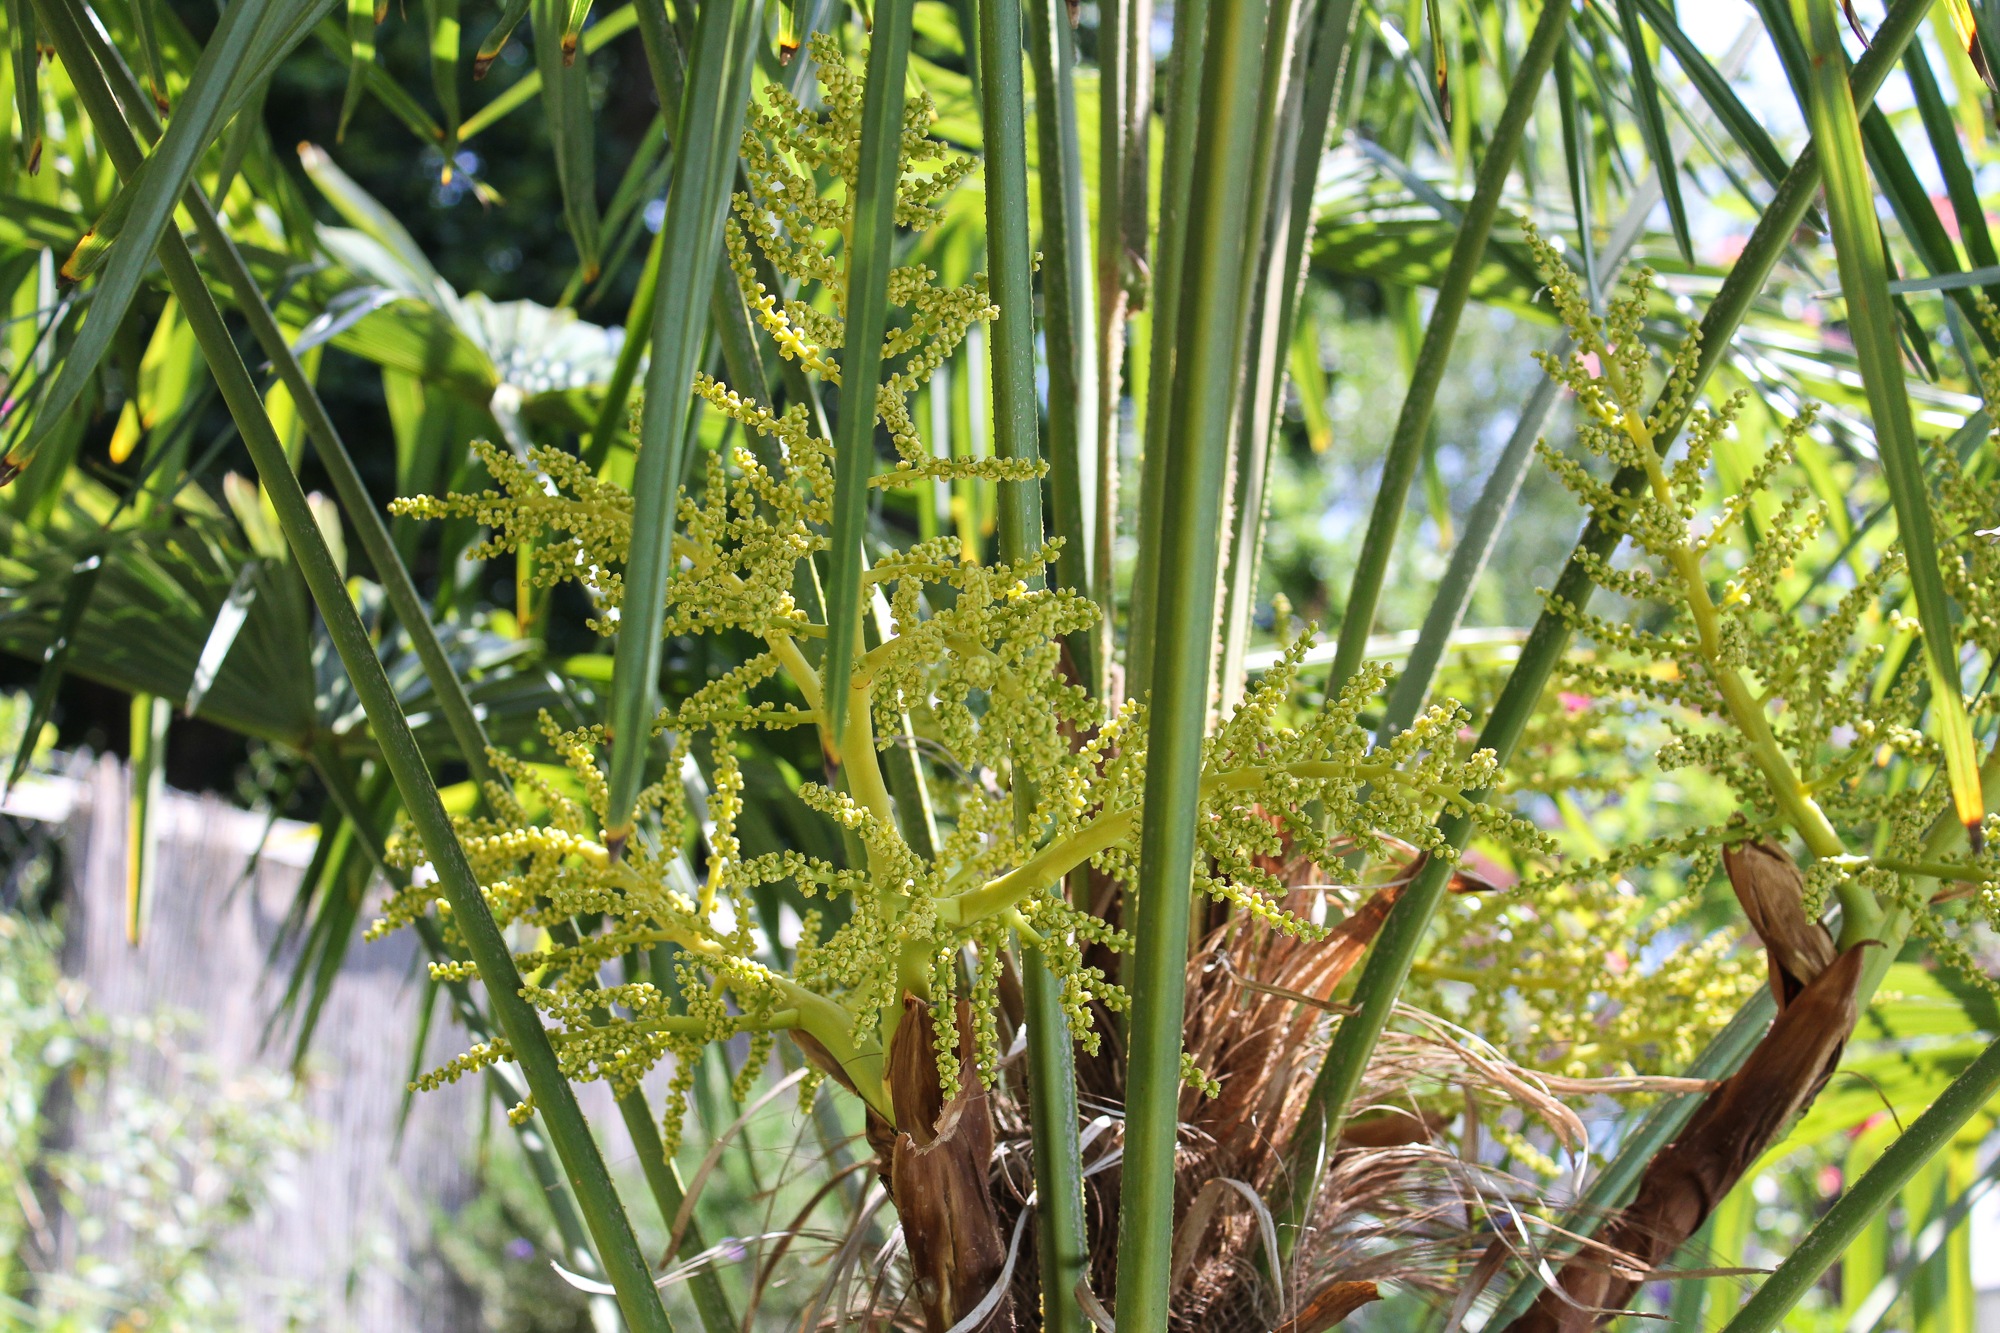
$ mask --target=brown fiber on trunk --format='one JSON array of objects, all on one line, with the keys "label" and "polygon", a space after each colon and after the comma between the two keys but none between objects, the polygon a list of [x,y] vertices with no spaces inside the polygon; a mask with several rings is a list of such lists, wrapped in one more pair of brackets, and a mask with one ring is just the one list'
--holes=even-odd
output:
[{"label": "brown fiber on trunk", "polygon": [[[1236,1330],[1265,1296],[1256,1271],[1261,1232],[1234,1194],[1220,1199],[1211,1216],[1190,1216],[1191,1205],[1204,1184],[1215,1179],[1238,1179],[1268,1197],[1282,1168],[1285,1148],[1297,1129],[1321,1047],[1313,1040],[1333,994],[1366,953],[1399,895],[1407,875],[1374,891],[1321,941],[1290,936],[1238,916],[1209,935],[1189,967],[1185,1047],[1220,1084],[1220,1095],[1211,1100],[1192,1087],[1183,1089],[1180,1111],[1185,1128],[1177,1173],[1177,1231],[1192,1221],[1197,1234],[1185,1239],[1190,1260],[1174,1281],[1174,1329]],[[1402,1144],[1429,1140],[1429,1124],[1392,1110],[1363,1122],[1361,1138],[1383,1137]],[[1274,861],[1265,867],[1289,883],[1313,883],[1320,877],[1315,866]],[[1361,1302],[1341,1308],[1321,1303],[1314,1321],[1296,1324],[1297,1333],[1332,1327]],[[1321,1295],[1341,1287],[1355,1296],[1368,1282],[1329,1285]],[[1359,1146],[1344,1138],[1342,1148]]]},{"label": "brown fiber on trunk", "polygon": [[[1400,862],[1393,878],[1373,889],[1321,940],[1292,936],[1219,906],[1188,968],[1184,1047],[1221,1088],[1212,1100],[1190,1085],[1182,1089],[1180,1149],[1176,1168],[1176,1234],[1187,1259],[1176,1271],[1172,1292],[1171,1333],[1265,1333],[1301,1307],[1280,1308],[1261,1273],[1262,1235],[1256,1216],[1233,1190],[1216,1197],[1203,1212],[1193,1208],[1205,1185],[1217,1180],[1237,1180],[1268,1199],[1278,1184],[1290,1139],[1297,1132],[1324,1044],[1321,1038],[1334,994],[1362,960],[1407,883],[1421,871],[1424,854],[1410,845],[1383,838],[1385,849]],[[1428,1143],[1434,1124],[1387,1108],[1362,1119],[1356,1137],[1342,1136],[1341,1153],[1393,1157],[1400,1145]],[[1328,872],[1290,849],[1257,864],[1294,891],[1285,907],[1304,915]],[[1324,1269],[1308,1254],[1294,1272],[1294,1301],[1338,1278],[1357,1279],[1375,1274]],[[1473,873],[1454,867],[1451,892],[1477,892],[1493,887]],[[1108,1254],[1093,1269],[1098,1292],[1113,1293]],[[1322,1328],[1330,1328],[1350,1312],[1321,1305]]]},{"label": "brown fiber on trunk", "polygon": [[[877,1155],[877,1171],[898,1212],[912,1270],[913,1293],[921,1307],[927,1333],[944,1333],[976,1306],[1000,1280],[1005,1263],[1006,1247],[988,1181],[995,1139],[987,1094],[975,1074],[970,1008],[960,1000],[957,1015],[963,1088],[948,1104],[941,1093],[930,1004],[907,994],[887,1062],[887,1082],[897,1122],[893,1127],[870,1111],[866,1133]],[[1005,1297],[981,1327],[982,1333],[1003,1333],[1016,1327],[1011,1300]]]},{"label": "brown fiber on trunk", "polygon": [[[1376,1279],[1409,1280],[1411,1265],[1384,1257],[1383,1238],[1393,1236],[1438,1272],[1454,1271],[1468,1241],[1455,1174],[1441,1170],[1433,1139],[1442,1122],[1432,1112],[1401,1106],[1413,1066],[1387,1060],[1365,1100],[1370,1109],[1342,1139],[1312,1234],[1296,1254],[1283,1302],[1263,1274],[1262,1228],[1255,1210],[1227,1180],[1268,1198],[1277,1184],[1320,1058],[1331,999],[1362,958],[1422,860],[1416,848],[1388,842],[1397,868],[1321,940],[1292,937],[1242,913],[1214,911],[1188,968],[1184,1045],[1221,1087],[1216,1099],[1184,1088],[1176,1166],[1175,1259],[1168,1333],[1323,1333],[1365,1303]],[[1011,1233],[1032,1187],[1024,1070],[1006,1069],[992,1104],[1004,1150],[989,1178],[1003,1238]],[[1088,1292],[1115,1310],[1119,1172],[1100,1169],[1084,1181],[1090,1253]],[[1124,1054],[1115,1017],[1100,1013],[1101,1047],[1075,1052],[1079,1099],[1088,1118],[1124,1102]],[[1258,860],[1287,890],[1286,909],[1307,914],[1331,875],[1293,851],[1279,828],[1285,851]],[[1019,1326],[1031,1328],[1041,1297],[1029,1226],[1010,1284]],[[1116,881],[1094,870],[1072,882],[1072,893],[1114,922],[1122,913]],[[1000,982],[1003,1047],[1019,1019],[1011,975],[1003,971]],[[1115,1118],[1093,1127],[1086,1163],[1116,1150]],[[1493,887],[1473,874],[1455,869],[1450,888],[1464,893]],[[1086,959],[1116,974],[1120,959],[1086,951]]]},{"label": "brown fiber on trunk", "polygon": [[1629,1304],[1641,1284],[1693,1234],[1757,1159],[1814,1100],[1833,1072],[1857,1017],[1855,992],[1869,940],[1838,953],[1828,932],[1803,912],[1803,877],[1782,848],[1766,840],[1727,849],[1724,863],[1747,916],[1765,944],[1779,1016],[1736,1074],[1712,1091],[1680,1135],[1648,1164],[1632,1203],[1604,1229],[1597,1242],[1564,1264],[1557,1289],[1545,1290],[1531,1309],[1512,1324],[1507,1333],[1581,1333]]}]

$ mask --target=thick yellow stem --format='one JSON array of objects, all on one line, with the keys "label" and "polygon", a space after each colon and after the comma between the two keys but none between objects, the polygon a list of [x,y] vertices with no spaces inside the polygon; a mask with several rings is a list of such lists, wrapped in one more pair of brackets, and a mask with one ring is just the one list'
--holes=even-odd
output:
[{"label": "thick yellow stem", "polygon": [[[1768,717],[1757,696],[1734,666],[1724,660],[1720,617],[1707,588],[1697,551],[1683,538],[1669,554],[1669,563],[1681,587],[1695,625],[1698,650],[1731,718],[1749,744],[1751,756],[1766,779],[1771,795],[1816,858],[1846,856],[1847,848],[1791,764],[1770,727]],[[1643,464],[1656,500],[1671,508],[1678,505],[1651,430],[1642,414],[1628,408],[1621,412],[1621,421]],[[1628,394],[1618,374],[1616,359],[1600,343],[1597,349],[1608,385],[1620,403],[1637,402],[1637,395]],[[1849,892],[1842,892],[1843,907],[1850,913],[1865,908],[1873,917],[1880,914],[1871,894],[1857,886],[1850,892],[1858,896],[1851,904]]]}]

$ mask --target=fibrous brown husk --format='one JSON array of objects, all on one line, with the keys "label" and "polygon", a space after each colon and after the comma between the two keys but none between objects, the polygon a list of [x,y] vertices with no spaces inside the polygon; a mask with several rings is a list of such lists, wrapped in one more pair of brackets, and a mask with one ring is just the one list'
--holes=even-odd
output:
[{"label": "fibrous brown husk", "polygon": [[[1294,1316],[1296,1333],[1332,1327],[1359,1305],[1366,1278],[1403,1276],[1393,1268],[1324,1272],[1308,1263],[1289,1307],[1278,1311],[1261,1271],[1263,1229],[1240,1189],[1202,1189],[1224,1179],[1270,1198],[1324,1047],[1323,1032],[1332,994],[1365,954],[1414,867],[1406,864],[1396,880],[1373,891],[1323,940],[1293,938],[1245,915],[1218,913],[1189,966],[1184,1047],[1222,1089],[1215,1100],[1184,1088],[1176,1172],[1177,1259],[1170,1328],[1208,1333],[1265,1333]],[[1359,1125],[1366,1148],[1344,1137],[1332,1173],[1377,1206],[1385,1203],[1388,1186],[1422,1168],[1436,1121],[1385,1109]],[[1089,1290],[1115,1308],[1115,1240],[1118,1232],[1119,1172],[1102,1169],[1085,1180],[1087,1221],[1092,1243]],[[1123,1104],[1124,1053],[1111,1015],[1098,1015],[1102,1045],[1095,1054],[1077,1050],[1077,1078],[1084,1117]],[[1022,1087],[1017,1076],[1003,1079],[996,1107],[1009,1162],[1031,1160]],[[1308,860],[1271,858],[1264,866],[1295,889],[1287,908],[1308,911],[1324,875]],[[1003,1233],[1018,1218],[1029,1184],[1022,1166],[996,1181]],[[1034,1309],[1039,1302],[1036,1269],[1025,1249],[1012,1279],[1016,1309]],[[1115,919],[1120,905],[1115,884],[1097,878],[1087,895],[1098,913]],[[1116,1150],[1116,1115],[1086,1153],[1086,1164]],[[1428,1237],[1443,1212],[1424,1204],[1418,1230]],[[1375,1084],[1375,1100],[1395,1101],[1397,1093]],[[1453,888],[1487,887],[1456,876]],[[1463,1245],[1454,1222],[1452,1248]]]},{"label": "fibrous brown husk", "polygon": [[1220,1095],[1210,1100],[1193,1087],[1183,1088],[1179,1115],[1185,1127],[1177,1174],[1177,1234],[1192,1220],[1200,1229],[1188,1242],[1189,1262],[1173,1296],[1176,1328],[1228,1329],[1256,1309],[1261,1228],[1239,1199],[1223,1198],[1213,1217],[1189,1217],[1189,1209],[1203,1184],[1219,1179],[1241,1180],[1265,1198],[1271,1196],[1310,1088],[1325,1006],[1379,931],[1400,889],[1378,889],[1324,940],[1314,943],[1280,934],[1258,923],[1239,919],[1211,934],[1190,967],[1185,1049],[1220,1086]]},{"label": "fibrous brown husk", "polygon": [[[1468,1095],[1517,1105],[1563,1134],[1561,1104],[1539,1078],[1440,1021],[1406,1010],[1418,1030],[1386,1033],[1355,1101],[1357,1114],[1327,1163],[1319,1196],[1277,1292],[1264,1266],[1270,1216],[1261,1201],[1275,1196],[1325,1043],[1332,996],[1365,954],[1421,860],[1414,848],[1395,848],[1406,856],[1396,877],[1370,891],[1324,940],[1291,937],[1244,913],[1213,912],[1188,970],[1185,1047],[1222,1088],[1217,1099],[1184,1090],[1176,1168],[1174,1279],[1168,1333],[1325,1333],[1376,1296],[1375,1282],[1389,1280],[1445,1293],[1473,1255],[1481,1227],[1477,1196],[1509,1195],[1509,1207],[1529,1202],[1515,1181],[1488,1172],[1441,1140],[1449,1118],[1423,1102],[1424,1092],[1462,1083]],[[1029,1209],[1032,1154],[1024,1063],[1016,1058],[1023,1005],[1009,959],[1000,958],[999,1001],[1003,1058],[997,1087],[945,1103],[938,1091],[930,1007],[907,996],[887,1069],[897,1125],[872,1116],[867,1127],[881,1179],[900,1213],[911,1278],[900,1305],[878,1284],[866,1303],[876,1327],[942,1333],[1005,1278],[1009,1298],[981,1328],[1031,1328],[1042,1298]],[[1076,1052],[1091,1259],[1078,1296],[1088,1309],[1114,1310],[1124,1056],[1111,1015],[1099,1014],[1100,1049]],[[1284,906],[1304,914],[1325,889],[1321,867],[1291,855],[1264,864],[1289,890]],[[1071,890],[1110,920],[1120,916],[1117,886],[1093,874]],[[969,1008],[960,1005],[959,1035],[967,1082],[972,1082]],[[1454,872],[1453,891],[1492,889],[1475,875]],[[1010,1272],[1006,1239],[1021,1245]]]},{"label": "fibrous brown husk", "polygon": [[1779,1016],[1739,1070],[1710,1094],[1678,1137],[1648,1164],[1632,1202],[1591,1245],[1563,1266],[1557,1288],[1543,1291],[1533,1307],[1511,1325],[1507,1333],[1580,1333],[1628,1305],[1642,1283],[1692,1235],[1759,1157],[1814,1100],[1837,1066],[1857,1017],[1855,994],[1868,941],[1838,953],[1826,929],[1803,912],[1803,877],[1783,849],[1766,839],[1726,850],[1724,863],[1738,897],[1767,951]]},{"label": "fibrous brown husk", "polygon": [[[974,1072],[973,1035],[968,1004],[960,1000],[957,1018],[963,1087],[949,1103],[942,1097],[930,1004],[913,995],[905,995],[903,1015],[891,1042],[886,1078],[897,1122],[893,1127],[870,1111],[866,1133],[876,1153],[878,1173],[898,1212],[911,1264],[913,1293],[921,1307],[927,1333],[944,1333],[976,1306],[1002,1278],[1007,1248],[988,1182],[995,1140],[988,1096]],[[1011,1300],[1004,1298],[981,1327],[984,1333],[1003,1333],[1016,1327]]]},{"label": "fibrous brown husk", "polygon": [[[1296,1329],[1331,1328],[1363,1301],[1341,1307],[1328,1292],[1360,1293],[1367,1278],[1408,1276],[1396,1265],[1350,1271],[1360,1254],[1336,1237],[1351,1218],[1370,1213],[1366,1228],[1378,1238],[1398,1235],[1398,1250],[1411,1257],[1465,1244],[1458,1194],[1444,1187],[1446,1158],[1435,1146],[1442,1119],[1395,1104],[1409,1092],[1412,1061],[1391,1071],[1386,1050],[1363,1103],[1377,1107],[1344,1133],[1328,1176],[1327,1205],[1314,1219],[1313,1240],[1298,1247],[1292,1280],[1300,1284],[1280,1310],[1263,1274],[1264,1222],[1244,1200],[1243,1187],[1263,1198],[1274,1197],[1324,1049],[1324,1027],[1332,996],[1365,954],[1421,860],[1415,848],[1397,847],[1409,857],[1394,880],[1372,891],[1325,938],[1315,941],[1286,935],[1243,914],[1222,915],[1189,964],[1184,1047],[1221,1088],[1213,1100],[1191,1087],[1183,1088],[1176,1196],[1176,1250],[1184,1256],[1173,1285],[1171,1328],[1206,1333],[1264,1333],[1288,1315],[1303,1320]],[[1271,858],[1263,867],[1297,890],[1287,908],[1303,913],[1324,876],[1309,860]],[[1451,888],[1461,892],[1492,887],[1467,873],[1454,872]],[[1238,1186],[1220,1193],[1203,1188],[1219,1180]]]}]

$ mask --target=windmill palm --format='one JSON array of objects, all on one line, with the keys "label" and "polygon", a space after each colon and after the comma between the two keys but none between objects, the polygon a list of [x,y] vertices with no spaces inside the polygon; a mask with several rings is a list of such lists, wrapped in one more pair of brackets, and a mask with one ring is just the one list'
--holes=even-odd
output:
[{"label": "windmill palm", "polygon": [[[299,757],[330,795],[322,854],[301,907],[304,1013],[353,931],[370,871],[412,889],[395,830],[412,828],[451,919],[413,911],[475,1040],[505,1042],[496,1088],[534,1111],[577,1196],[569,1252],[592,1255],[632,1327],[671,1325],[629,1216],[570,1093],[577,1030],[632,1021],[600,911],[524,905],[558,954],[573,1031],[550,1038],[490,912],[437,786],[471,776],[453,813],[504,822],[525,791],[602,810],[593,846],[681,891],[740,853],[876,874],[896,846],[941,869],[980,799],[1014,803],[983,835],[1029,862],[1067,816],[1039,815],[1027,752],[968,754],[937,696],[865,702],[899,632],[987,596],[954,573],[905,596],[882,576],[954,548],[1069,608],[1046,648],[1072,758],[1130,701],[1144,702],[1143,811],[1121,861],[1036,887],[1062,929],[968,938],[967,1060],[995,1082],[953,1153],[980,1233],[913,1257],[864,1308],[943,1330],[974,1315],[1062,1329],[1367,1321],[1364,1282],[1401,1282],[1454,1324],[1575,1329],[1647,1295],[1637,1274],[1731,1266],[1728,1202],[1765,1163],[1854,1141],[1850,1198],[1731,1327],[1770,1327],[1853,1238],[1946,1161],[1948,1190],[1909,1215],[1959,1218],[1993,1075],[1979,1049],[1999,1027],[1965,936],[1994,874],[1983,846],[1993,668],[1989,371],[2000,270],[1976,184],[1989,146],[1988,34],[1966,4],[1895,0],[1847,43],[1829,0],[1745,5],[1733,46],[1656,0],[1396,6],[1341,0],[1182,0],[1157,70],[1149,4],[881,3],[864,26],[833,4],[505,7],[491,28],[440,3],[383,27],[373,6],[243,0],[201,41],[165,6],[7,5],[9,117],[0,165],[7,503],[0,646],[39,663],[43,714],[67,672],[175,703]],[[529,120],[547,144],[574,269],[555,304],[490,300],[337,164],[357,147],[278,149],[268,96],[315,63],[341,86],[338,129],[463,188],[471,144]],[[735,752],[649,739],[654,718],[765,651],[744,635],[687,635],[688,569],[730,476],[803,476],[799,440],[825,442],[795,569],[770,586],[805,617],[787,668],[811,725],[738,733]],[[1276,788],[1218,807],[1216,755],[1250,712],[1289,737],[1344,708],[1394,765],[1480,750],[1411,825],[1374,767],[1372,825],[1322,791],[1290,808]],[[831,202],[782,247],[725,241],[732,194],[772,180],[769,119],[846,98],[853,161],[793,159],[802,192]],[[938,1131],[908,1106],[955,1064],[950,979],[912,977],[934,1041],[885,1093],[810,1029],[799,1048],[870,1107],[888,1195],[909,1220],[927,1201],[897,1178],[897,1136]],[[483,543],[475,501],[435,528],[381,512],[385,478],[400,495],[478,493],[513,479],[626,514],[619,546],[537,530]],[[593,62],[642,59],[660,118],[612,191],[592,113]],[[1589,462],[1555,464],[1590,511],[1570,557],[1544,578],[1505,567],[1568,518],[1540,482],[1531,445],[1580,425]],[[944,146],[980,155],[983,187],[899,198],[906,100],[921,88]],[[620,1081],[620,1107],[682,1256],[706,1252],[644,1091]],[[1293,480],[1327,475],[1331,570],[1272,563]],[[894,315],[926,281],[988,301],[906,385],[909,357],[952,318],[898,343]],[[1619,1145],[1565,1212],[1537,1171],[1606,1089],[1600,1143]],[[791,970],[804,883],[771,881],[748,896],[758,968]],[[1941,1108],[1891,1147],[1834,1071],[1875,1070],[1894,1052],[1893,1101]],[[1913,1242],[1896,1271],[1854,1260],[1843,1313],[1886,1312],[1916,1274],[1963,1263]],[[739,1282],[701,1263],[691,1306],[710,1333],[753,1318],[771,1272]],[[1496,412],[1481,354],[1531,341],[1555,376]],[[1101,1048],[1072,1050],[1083,961],[1121,983],[1130,1014],[1096,1008]],[[466,117],[462,66],[502,68],[524,18],[533,69]],[[1378,429],[1326,386],[1328,346],[1369,348],[1340,393],[1401,387]],[[375,367],[387,433],[319,395],[354,360]],[[1667,1313],[1692,1328],[1736,1290],[1717,1278],[1684,1280]],[[844,1319],[865,1203],[814,1308]],[[1311,945],[1261,925],[1248,884],[1272,885]],[[677,961],[651,945],[614,950],[665,995]],[[1528,815],[1567,857],[1497,836],[1504,810]],[[1324,614],[1327,636],[1299,644],[1276,589]],[[632,284],[622,333],[574,311]],[[1495,604],[1532,624],[1483,639],[1460,628]],[[865,805],[874,780],[896,845],[824,792]],[[889,402],[899,462],[885,468],[868,402]],[[430,96],[404,78],[401,24],[430,66]],[[212,434],[218,397],[258,476]],[[1629,259],[1659,276],[1619,306]],[[1790,88],[1795,132],[1761,109]],[[515,207],[474,181],[498,228]],[[730,520],[770,522],[774,491]]]}]

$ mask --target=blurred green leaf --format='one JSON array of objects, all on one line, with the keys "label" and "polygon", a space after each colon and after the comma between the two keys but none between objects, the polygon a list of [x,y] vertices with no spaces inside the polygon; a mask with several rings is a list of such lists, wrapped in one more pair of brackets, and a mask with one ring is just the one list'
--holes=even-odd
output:
[{"label": "blurred green leaf", "polygon": [[[1984,813],[1977,759],[1961,691],[1952,621],[1943,585],[1922,456],[1915,434],[1887,286],[1886,262],[1862,145],[1862,130],[1848,82],[1831,0],[1810,0],[1810,38],[1816,57],[1811,104],[1814,142],[1825,162],[1827,199],[1849,321],[1864,380],[1884,472],[1895,507],[1919,618],[1923,625],[1933,698],[1933,723],[1944,754],[1957,813],[1978,851],[1980,822]],[[1845,934],[1868,929],[1863,922],[1844,925]]]},{"label": "blurred green leaf", "polygon": [[174,211],[198,161],[221,123],[225,104],[246,92],[245,64],[267,14],[275,24],[300,18],[327,0],[242,0],[228,8],[206,48],[167,133],[133,179],[129,216],[118,232],[118,244],[94,290],[92,313],[66,354],[27,442],[0,462],[0,471],[10,475],[24,466],[53,425],[78,401],[112,341],[150,263],[161,233],[171,224]]},{"label": "blurred green leaf", "polygon": [[1666,124],[1654,64],[1640,16],[1638,0],[1617,0],[1617,11],[1630,62],[1633,107],[1649,157],[1660,182],[1676,245],[1686,263],[1693,264],[1694,257],[1686,207],[1682,194],[1679,168]]}]

